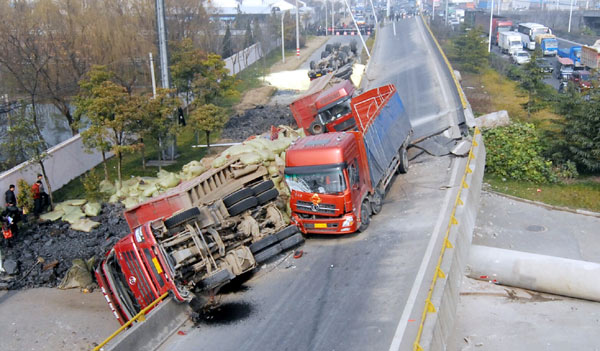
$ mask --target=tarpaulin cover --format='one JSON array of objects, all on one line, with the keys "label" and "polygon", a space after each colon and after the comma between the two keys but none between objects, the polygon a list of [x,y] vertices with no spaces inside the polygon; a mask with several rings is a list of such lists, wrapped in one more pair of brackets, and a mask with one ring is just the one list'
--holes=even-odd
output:
[{"label": "tarpaulin cover", "polygon": [[383,177],[392,160],[397,154],[403,144],[411,132],[411,125],[398,93],[394,93],[389,99],[387,104],[381,108],[379,115],[374,120],[371,125],[366,131],[363,138],[366,148],[372,186],[375,187]]}]

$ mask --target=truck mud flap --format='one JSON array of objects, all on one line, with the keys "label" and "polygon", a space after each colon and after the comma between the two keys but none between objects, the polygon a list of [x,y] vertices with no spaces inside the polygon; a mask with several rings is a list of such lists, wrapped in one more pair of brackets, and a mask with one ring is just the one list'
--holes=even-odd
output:
[{"label": "truck mud flap", "polygon": [[276,198],[279,194],[278,190],[274,188],[269,190],[268,190],[258,196],[257,195],[258,202],[261,206],[262,205]]},{"label": "truck mud flap", "polygon": [[227,269],[223,269],[204,279],[200,281],[199,285],[204,289],[212,289],[222,285],[226,283],[235,278],[235,275]]},{"label": "truck mud flap", "polygon": [[200,210],[196,207],[191,207],[193,208],[188,209],[169,218],[164,221],[164,224],[167,229],[169,229],[178,225],[181,224],[189,219],[199,215],[200,214]]},{"label": "truck mud flap", "polygon": [[235,204],[249,197],[254,195],[253,191],[249,188],[243,188],[223,198],[223,202],[226,207],[230,207]]}]

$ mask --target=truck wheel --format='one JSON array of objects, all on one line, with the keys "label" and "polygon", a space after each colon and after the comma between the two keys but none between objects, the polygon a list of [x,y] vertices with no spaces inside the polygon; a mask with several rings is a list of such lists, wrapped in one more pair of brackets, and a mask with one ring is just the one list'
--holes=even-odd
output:
[{"label": "truck wheel", "polygon": [[257,185],[251,187],[251,188],[255,197],[274,187],[274,184],[272,180],[268,180],[257,184]]},{"label": "truck wheel", "polygon": [[275,235],[270,235],[250,245],[249,248],[250,250],[253,254],[258,252],[269,246],[270,246],[276,243],[281,240]]},{"label": "truck wheel", "polygon": [[325,58],[330,55],[330,51],[326,51],[328,50],[321,52],[321,59]]},{"label": "truck wheel", "polygon": [[402,147],[402,148],[400,152],[400,163],[397,169],[397,173],[400,174],[404,174],[408,172],[409,166],[409,161],[407,152],[406,147]]},{"label": "truck wheel", "polygon": [[282,241],[280,245],[281,245],[282,249],[285,250],[295,246],[305,241],[302,235],[303,234],[298,233]]},{"label": "truck wheel", "polygon": [[280,241],[287,238],[293,234],[298,232],[299,231],[297,226],[293,225],[291,225],[281,230],[277,233],[274,235],[276,236],[278,241]]},{"label": "truck wheel", "polygon": [[255,260],[257,263],[261,263],[266,261],[274,256],[278,254],[283,250],[280,244],[279,244],[272,246],[254,255]]},{"label": "truck wheel", "polygon": [[324,133],[325,129],[325,126],[321,123],[318,121],[316,120],[312,122],[309,127],[309,130],[312,135],[316,135]]},{"label": "truck wheel", "polygon": [[193,217],[197,216],[200,214],[200,210],[196,207],[191,207],[193,208],[188,209],[169,218],[164,221],[164,224],[167,229],[169,229],[179,225]]},{"label": "truck wheel", "polygon": [[259,204],[262,205],[276,198],[279,194],[278,190],[273,188],[273,189],[268,190],[256,197],[257,199]]},{"label": "truck wheel", "polygon": [[326,44],[325,49],[325,51],[331,52],[332,50],[332,45],[330,44]]},{"label": "truck wheel", "polygon": [[379,190],[376,190],[372,198],[371,204],[370,205],[372,212],[373,215],[376,215],[380,213],[382,208],[383,202],[383,196]]},{"label": "truck wheel", "polygon": [[229,207],[242,200],[254,195],[252,189],[248,188],[243,188],[223,198],[223,202],[226,207]]},{"label": "truck wheel", "polygon": [[364,232],[368,227],[370,223],[370,210],[369,206],[368,201],[364,201],[361,206],[361,224],[358,229],[359,232]]},{"label": "truck wheel", "polygon": [[207,278],[201,280],[199,285],[204,289],[212,289],[225,284],[235,277],[232,272],[231,273],[228,269],[224,269],[214,274]]},{"label": "truck wheel", "polygon": [[309,66],[311,70],[314,70],[316,65],[314,61],[310,61],[310,62]]},{"label": "truck wheel", "polygon": [[258,205],[258,200],[256,197],[252,196],[245,199],[237,203],[232,206],[227,208],[228,212],[229,212],[230,216],[235,216],[249,209]]}]

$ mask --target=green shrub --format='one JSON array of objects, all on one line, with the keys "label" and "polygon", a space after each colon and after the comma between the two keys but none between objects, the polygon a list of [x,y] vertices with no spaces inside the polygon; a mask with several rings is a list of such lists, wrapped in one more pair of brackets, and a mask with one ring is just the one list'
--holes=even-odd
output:
[{"label": "green shrub", "polygon": [[16,187],[17,193],[16,197],[17,199],[17,205],[27,213],[31,213],[33,211],[34,203],[31,185],[27,183],[24,179],[18,179],[17,182],[17,189]]},{"label": "green shrub", "polygon": [[85,196],[87,200],[92,202],[105,200],[106,196],[100,189],[100,184],[102,180],[96,173],[94,169],[90,171],[82,177],[82,183],[84,188]]},{"label": "green shrub", "polygon": [[557,178],[552,169],[552,162],[544,159],[541,155],[542,145],[533,124],[523,123],[514,123],[508,126],[484,131],[484,136],[487,154],[486,161],[486,171],[504,178],[515,180],[530,181],[537,183],[557,182]]}]

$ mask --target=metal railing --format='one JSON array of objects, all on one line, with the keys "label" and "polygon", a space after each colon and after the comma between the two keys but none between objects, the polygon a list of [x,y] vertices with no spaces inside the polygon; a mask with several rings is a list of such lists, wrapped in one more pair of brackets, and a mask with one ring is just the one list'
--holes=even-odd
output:
[{"label": "metal railing", "polygon": [[438,278],[446,278],[446,274],[441,270],[441,265],[446,249],[454,247],[448,238],[453,225],[458,225],[458,221],[455,216],[458,205],[465,205],[461,199],[462,190],[470,187],[466,182],[467,175],[473,172],[470,166],[471,162],[475,157],[473,153],[474,148],[479,145],[476,141],[476,137],[480,132],[479,128],[475,128],[474,134],[472,142],[464,172],[460,182],[460,186],[454,203],[443,241],[443,243],[437,263],[436,263],[434,275],[425,301],[425,305],[422,313],[416,338],[413,344],[413,351],[422,351],[423,349],[420,345],[421,338],[424,326],[428,313],[435,313],[436,309],[431,300],[432,295],[437,282]]},{"label": "metal railing", "polygon": [[124,324],[117,330],[101,343],[92,350],[94,351],[98,351],[102,350],[103,345],[104,346],[120,333],[127,328],[135,321],[143,322],[146,318],[146,313],[170,294],[166,292],[159,297]]}]

